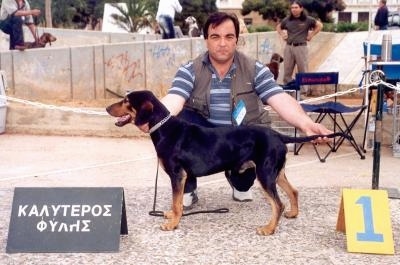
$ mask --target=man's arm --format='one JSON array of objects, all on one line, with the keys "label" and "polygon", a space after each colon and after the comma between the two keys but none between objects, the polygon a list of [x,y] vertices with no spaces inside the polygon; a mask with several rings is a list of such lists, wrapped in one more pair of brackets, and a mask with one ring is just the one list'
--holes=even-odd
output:
[{"label": "man's arm", "polygon": [[[323,134],[324,135],[333,133],[324,126],[322,124],[316,123],[306,114],[299,103],[291,96],[286,93],[279,93],[269,98],[267,102],[279,115],[283,119],[293,126],[294,126],[302,131],[307,135]],[[317,142],[322,142],[327,141],[327,139],[318,139]]]},{"label": "man's arm", "polygon": [[309,41],[317,34],[322,30],[323,26],[323,25],[320,21],[316,20],[316,25],[315,23],[314,29],[308,32],[307,41]]},{"label": "man's arm", "polygon": [[[183,108],[184,104],[186,100],[181,96],[174,94],[168,94],[161,99],[160,100],[163,104],[170,112],[171,115],[176,116]],[[137,127],[141,130],[146,133],[149,132],[149,124],[147,123]]]},{"label": "man's arm", "polygon": [[283,40],[287,40],[288,36],[287,31],[283,29],[282,28],[281,23],[278,23],[276,27],[276,29],[277,33],[281,36]]},{"label": "man's arm", "polygon": [[181,13],[182,9],[182,7],[179,1],[180,0],[176,0],[174,5],[174,9],[175,9],[177,13]]},{"label": "man's arm", "polygon": [[182,96],[175,94],[168,94],[162,98],[161,101],[169,111],[170,111],[171,115],[175,116],[178,115],[183,108],[184,105],[186,101]]}]

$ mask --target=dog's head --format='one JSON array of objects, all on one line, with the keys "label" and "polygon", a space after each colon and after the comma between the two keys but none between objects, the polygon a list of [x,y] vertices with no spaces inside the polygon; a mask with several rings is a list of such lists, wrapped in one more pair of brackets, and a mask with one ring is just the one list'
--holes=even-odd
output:
[{"label": "dog's head", "polygon": [[[166,109],[162,104],[154,95],[151,91],[142,90],[140,91],[133,91],[125,95],[123,99],[107,107],[106,110],[110,115],[117,118],[115,125],[121,127],[129,123],[133,123],[137,126],[143,125],[147,123],[151,126],[156,123],[160,120],[164,118],[169,113]],[[159,109],[156,114],[155,108]]]},{"label": "dog's head", "polygon": [[280,63],[283,62],[284,59],[283,58],[280,54],[276,53],[273,53],[271,57],[271,60],[269,61],[274,62]]},{"label": "dog's head", "polygon": [[49,43],[51,46],[51,42],[53,42],[57,40],[57,38],[51,34],[46,32],[44,33],[40,36],[39,41],[44,44],[45,44]]},{"label": "dog's head", "polygon": [[185,23],[189,25],[192,25],[197,23],[196,18],[192,16],[190,16],[185,19]]}]

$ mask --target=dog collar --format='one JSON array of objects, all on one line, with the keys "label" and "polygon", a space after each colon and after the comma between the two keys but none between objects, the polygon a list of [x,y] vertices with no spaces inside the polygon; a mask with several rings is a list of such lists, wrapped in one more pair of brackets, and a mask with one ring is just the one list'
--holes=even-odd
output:
[{"label": "dog collar", "polygon": [[171,115],[170,114],[167,116],[151,128],[149,130],[150,135],[152,133],[158,129],[167,121],[171,118]]}]

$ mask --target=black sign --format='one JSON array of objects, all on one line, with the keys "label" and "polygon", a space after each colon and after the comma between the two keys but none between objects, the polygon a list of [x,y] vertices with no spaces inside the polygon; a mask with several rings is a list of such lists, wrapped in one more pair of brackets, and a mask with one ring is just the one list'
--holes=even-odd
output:
[{"label": "black sign", "polygon": [[120,234],[128,234],[124,195],[123,188],[75,188],[15,188],[6,252],[10,253],[25,252],[117,252],[119,248]]}]

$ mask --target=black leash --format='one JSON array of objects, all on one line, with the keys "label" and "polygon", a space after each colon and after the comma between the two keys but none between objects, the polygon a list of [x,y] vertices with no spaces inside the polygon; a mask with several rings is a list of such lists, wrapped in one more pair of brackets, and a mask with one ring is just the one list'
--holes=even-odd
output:
[{"label": "black leash", "polygon": [[[155,209],[156,207],[157,187],[158,185],[159,161],[158,159],[157,168],[155,182],[155,189],[154,194],[153,207],[152,211],[149,211],[149,215],[154,216],[164,217],[164,213],[163,211],[159,211]],[[184,212],[182,216],[186,216],[195,214],[206,213],[225,213],[229,212],[229,209],[227,208],[218,208],[220,209],[210,210],[206,210],[194,211],[185,213]]]}]

